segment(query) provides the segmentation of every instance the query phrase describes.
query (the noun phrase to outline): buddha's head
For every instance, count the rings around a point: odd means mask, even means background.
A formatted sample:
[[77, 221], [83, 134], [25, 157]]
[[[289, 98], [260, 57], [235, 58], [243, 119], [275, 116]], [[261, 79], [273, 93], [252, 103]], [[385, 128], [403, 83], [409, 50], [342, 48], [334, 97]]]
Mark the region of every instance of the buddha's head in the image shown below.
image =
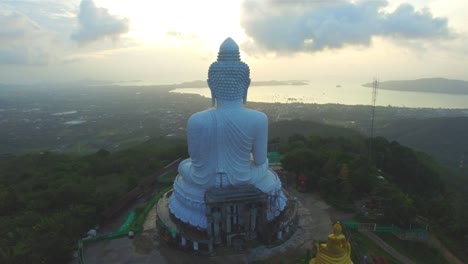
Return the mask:
[[248, 65], [240, 60], [239, 47], [231, 38], [228, 38], [221, 44], [217, 61], [213, 62], [209, 68], [208, 77], [208, 85], [211, 91], [213, 107], [216, 100], [238, 100], [242, 99], [245, 104], [247, 97], [247, 91], [250, 84], [250, 71]]
[[342, 228], [340, 223], [339, 221], [337, 222], [333, 225], [333, 234], [336, 235], [340, 235], [342, 232]]

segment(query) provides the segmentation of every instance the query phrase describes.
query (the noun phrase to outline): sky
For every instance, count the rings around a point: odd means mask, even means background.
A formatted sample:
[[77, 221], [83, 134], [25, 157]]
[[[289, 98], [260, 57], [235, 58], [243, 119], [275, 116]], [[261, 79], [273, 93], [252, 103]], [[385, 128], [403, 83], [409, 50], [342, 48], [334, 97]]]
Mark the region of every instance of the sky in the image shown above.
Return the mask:
[[219, 46], [225, 38], [231, 37], [241, 46], [241, 59], [250, 66], [252, 80], [307, 80], [311, 82], [364, 83], [376, 78], [380, 80], [411, 79], [438, 77], [468, 80], [468, 6], [467, 0], [386, 0], [218, 0], [169, 0], [163, 1], [129, 0], [0, 0], [0, 83], [22, 84], [52, 82], [71, 82], [88, 79], [147, 84], [163, 84], [206, 79], [209, 65], [215, 60]]

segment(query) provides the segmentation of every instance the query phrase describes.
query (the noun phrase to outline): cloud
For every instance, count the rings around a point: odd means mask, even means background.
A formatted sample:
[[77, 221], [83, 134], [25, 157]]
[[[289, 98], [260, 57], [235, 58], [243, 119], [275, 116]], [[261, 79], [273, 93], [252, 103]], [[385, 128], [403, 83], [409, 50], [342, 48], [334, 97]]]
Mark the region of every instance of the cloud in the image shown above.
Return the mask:
[[7, 14], [0, 14], [0, 25], [2, 25], [0, 28], [0, 45], [12, 43], [21, 40], [36, 36], [41, 34], [41, 28], [27, 17], [21, 14], [14, 12]]
[[[23, 14], [43, 27], [52, 31], [64, 33], [65, 32], [71, 32], [76, 23], [76, 1], [38, 0], [0, 0], [4, 5], [0, 4], [0, 9], [14, 11]], [[69, 41], [68, 35], [67, 37]]]
[[247, 34], [255, 44], [264, 50], [282, 53], [307, 52], [314, 52], [326, 49], [337, 49], [349, 45], [370, 46], [373, 36], [380, 36], [398, 39], [428, 39], [447, 38], [451, 35], [447, 25], [447, 19], [434, 17], [427, 8], [417, 12], [410, 4], [403, 4], [391, 13], [383, 10], [388, 2], [381, 0], [353, 2], [343, 0], [331, 1], [293, 1], [271, 0], [245, 0], [242, 5], [241, 24]]
[[408, 38], [429, 38], [446, 37], [450, 35], [447, 25], [447, 19], [443, 18], [434, 18], [427, 8], [419, 12], [415, 11], [414, 7], [408, 4], [402, 4], [392, 13], [387, 15], [385, 21], [382, 25], [382, 32], [386, 35], [393, 35]]
[[50, 33], [42, 28], [28, 17], [18, 12], [10, 11], [12, 12], [0, 12], [0, 38], [0, 64], [16, 64], [39, 65], [47, 64], [52, 58], [51, 54], [48, 52], [50, 44]]
[[78, 17], [79, 29], [71, 35], [72, 39], [80, 43], [87, 43], [106, 38], [116, 39], [119, 35], [127, 33], [129, 30], [129, 20], [126, 18], [120, 18], [110, 14], [107, 9], [101, 7], [97, 7], [92, 0], [81, 0], [80, 9]]

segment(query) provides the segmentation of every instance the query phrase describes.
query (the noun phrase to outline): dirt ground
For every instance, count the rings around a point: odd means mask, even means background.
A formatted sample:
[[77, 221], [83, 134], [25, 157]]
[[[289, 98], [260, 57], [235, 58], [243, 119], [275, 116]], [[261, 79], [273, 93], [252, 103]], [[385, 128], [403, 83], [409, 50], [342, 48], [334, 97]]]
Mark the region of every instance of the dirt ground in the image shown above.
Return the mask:
[[289, 263], [285, 259], [290, 259], [291, 254], [296, 255], [304, 254], [308, 250], [312, 250], [313, 246], [315, 240], [326, 240], [328, 234], [332, 233], [332, 221], [341, 220], [351, 217], [350, 216], [331, 209], [317, 194], [305, 193], [300, 193], [294, 190], [289, 190], [291, 197], [297, 197], [298, 203], [299, 224], [296, 231], [289, 240], [282, 244], [272, 248], [261, 246], [251, 249], [244, 253], [235, 255], [207, 257], [197, 255], [192, 252], [185, 252], [168, 247], [165, 243], [160, 242], [156, 232], [153, 230], [146, 231], [138, 235], [134, 239], [124, 238], [97, 242], [86, 246], [84, 253], [85, 264], [133, 264], [156, 263], [160, 264], [185, 263], [211, 263], [215, 264], [242, 263], [251, 263], [257, 261], [267, 260], [269, 262], [275, 263], [279, 260], [283, 263]]

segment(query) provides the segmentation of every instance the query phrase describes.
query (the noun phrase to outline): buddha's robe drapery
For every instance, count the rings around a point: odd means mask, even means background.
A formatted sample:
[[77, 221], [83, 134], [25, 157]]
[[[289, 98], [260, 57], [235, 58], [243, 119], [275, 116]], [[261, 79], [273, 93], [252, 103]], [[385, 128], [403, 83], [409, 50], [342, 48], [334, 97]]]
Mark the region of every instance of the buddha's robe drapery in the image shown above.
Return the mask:
[[285, 207], [286, 199], [281, 189], [281, 183], [277, 175], [268, 168], [267, 152], [268, 122], [266, 115], [260, 112], [243, 108], [240, 101], [236, 102], [221, 102], [221, 106], [215, 109], [211, 109], [194, 114], [189, 120], [187, 127], [189, 152], [190, 158], [183, 161], [179, 166], [179, 174], [174, 183], [174, 192], [169, 201], [170, 210], [176, 217], [187, 223], [202, 228], [206, 228], [206, 221], [204, 199], [204, 193], [209, 188], [236, 185], [252, 184], [262, 191], [278, 198], [269, 205], [271, 210], [267, 211], [267, 217], [270, 221]]

